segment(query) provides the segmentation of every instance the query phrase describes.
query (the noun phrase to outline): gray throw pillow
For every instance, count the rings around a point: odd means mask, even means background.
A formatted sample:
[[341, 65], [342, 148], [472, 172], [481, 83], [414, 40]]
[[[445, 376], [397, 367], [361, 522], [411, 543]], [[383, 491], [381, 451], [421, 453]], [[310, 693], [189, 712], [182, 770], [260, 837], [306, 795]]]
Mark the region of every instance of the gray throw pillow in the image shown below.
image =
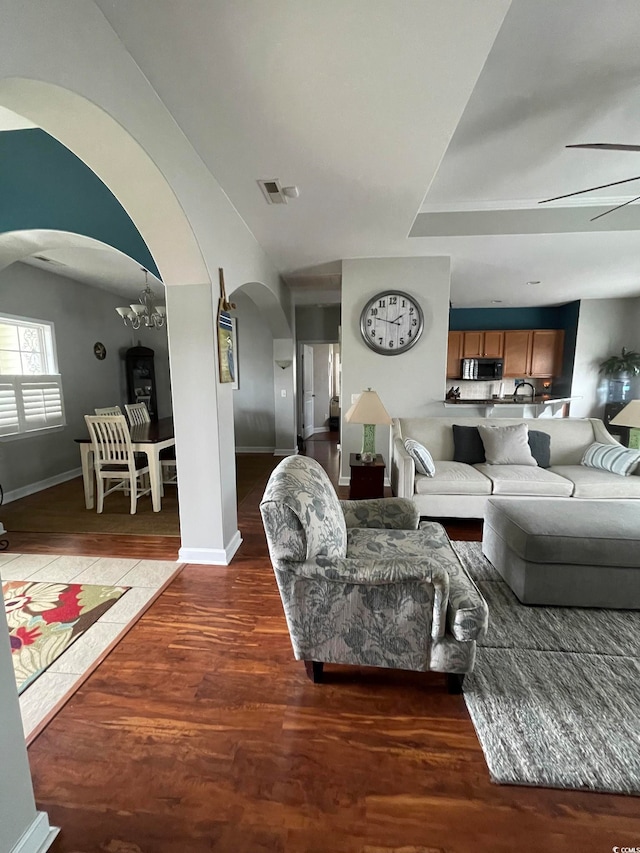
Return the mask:
[[528, 433], [528, 442], [533, 456], [536, 461], [538, 466], [545, 469], [549, 468], [551, 464], [550, 459], [550, 442], [551, 438], [549, 434], [539, 430], [532, 430], [530, 429]]
[[532, 454], [528, 441], [528, 426], [523, 423], [503, 427], [495, 426], [479, 425], [478, 430], [484, 446], [487, 463], [498, 465], [510, 465], [537, 466], [537, 463]]

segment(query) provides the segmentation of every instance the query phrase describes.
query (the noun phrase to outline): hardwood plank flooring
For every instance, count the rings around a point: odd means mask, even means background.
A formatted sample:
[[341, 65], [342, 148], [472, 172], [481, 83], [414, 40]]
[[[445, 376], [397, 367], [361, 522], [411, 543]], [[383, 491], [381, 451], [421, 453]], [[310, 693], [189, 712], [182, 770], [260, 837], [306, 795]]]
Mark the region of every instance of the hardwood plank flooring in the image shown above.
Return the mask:
[[[601, 853], [640, 839], [640, 802], [637, 798], [580, 792], [493, 785], [462, 697], [447, 695], [442, 675], [326, 666], [327, 684], [313, 685], [306, 677], [303, 665], [293, 660], [279, 596], [269, 562], [258, 507], [264, 484], [263, 470], [238, 510], [244, 542], [230, 568], [187, 566], [29, 749], [37, 803], [62, 830], [52, 853], [200, 853], [206, 851], [314, 853], [565, 853], [572, 850]], [[458, 528], [477, 539], [480, 525], [464, 521]], [[320, 442], [309, 441], [306, 450], [312, 456]], [[316, 452], [336, 455], [330, 446]]]

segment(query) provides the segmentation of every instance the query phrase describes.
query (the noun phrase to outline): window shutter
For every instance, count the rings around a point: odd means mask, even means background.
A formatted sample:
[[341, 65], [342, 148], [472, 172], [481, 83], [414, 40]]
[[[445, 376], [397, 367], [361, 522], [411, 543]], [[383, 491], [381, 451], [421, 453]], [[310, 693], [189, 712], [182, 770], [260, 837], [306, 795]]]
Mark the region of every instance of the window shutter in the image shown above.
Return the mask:
[[16, 377], [0, 377], [0, 436], [15, 434], [20, 432], [20, 423], [17, 402], [17, 396], [14, 381]]
[[49, 375], [29, 376], [0, 376], [0, 436], [11, 435], [65, 425], [61, 379], [61, 375]]

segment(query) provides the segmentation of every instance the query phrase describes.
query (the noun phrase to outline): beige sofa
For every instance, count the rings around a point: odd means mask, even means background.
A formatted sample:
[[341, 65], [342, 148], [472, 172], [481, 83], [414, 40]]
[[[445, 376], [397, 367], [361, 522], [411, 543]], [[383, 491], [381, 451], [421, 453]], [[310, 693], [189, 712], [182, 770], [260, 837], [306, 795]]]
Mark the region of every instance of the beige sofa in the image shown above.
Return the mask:
[[[623, 476], [583, 466], [580, 462], [586, 449], [593, 443], [618, 444], [599, 419], [551, 418], [528, 419], [444, 417], [394, 418], [392, 429], [391, 485], [395, 496], [412, 498], [421, 516], [482, 518], [488, 498], [492, 496], [554, 497], [586, 499], [640, 499], [640, 475]], [[453, 424], [476, 426], [480, 424], [503, 426], [525, 422], [531, 430], [539, 430], [550, 434], [551, 467], [547, 469], [527, 466], [477, 464], [473, 466], [454, 461]], [[408, 438], [415, 439], [428, 449], [434, 460], [436, 471], [434, 478], [415, 473], [415, 463], [406, 451], [404, 441]]]

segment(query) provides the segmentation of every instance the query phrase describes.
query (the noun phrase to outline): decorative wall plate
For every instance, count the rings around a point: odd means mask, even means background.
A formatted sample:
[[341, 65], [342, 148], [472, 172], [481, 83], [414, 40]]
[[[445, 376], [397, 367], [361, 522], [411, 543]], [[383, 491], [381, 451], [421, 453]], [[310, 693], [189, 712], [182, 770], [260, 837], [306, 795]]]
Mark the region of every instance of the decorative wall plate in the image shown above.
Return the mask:
[[95, 357], [99, 360], [104, 360], [106, 356], [106, 348], [103, 343], [97, 341], [94, 345], [93, 350]]

